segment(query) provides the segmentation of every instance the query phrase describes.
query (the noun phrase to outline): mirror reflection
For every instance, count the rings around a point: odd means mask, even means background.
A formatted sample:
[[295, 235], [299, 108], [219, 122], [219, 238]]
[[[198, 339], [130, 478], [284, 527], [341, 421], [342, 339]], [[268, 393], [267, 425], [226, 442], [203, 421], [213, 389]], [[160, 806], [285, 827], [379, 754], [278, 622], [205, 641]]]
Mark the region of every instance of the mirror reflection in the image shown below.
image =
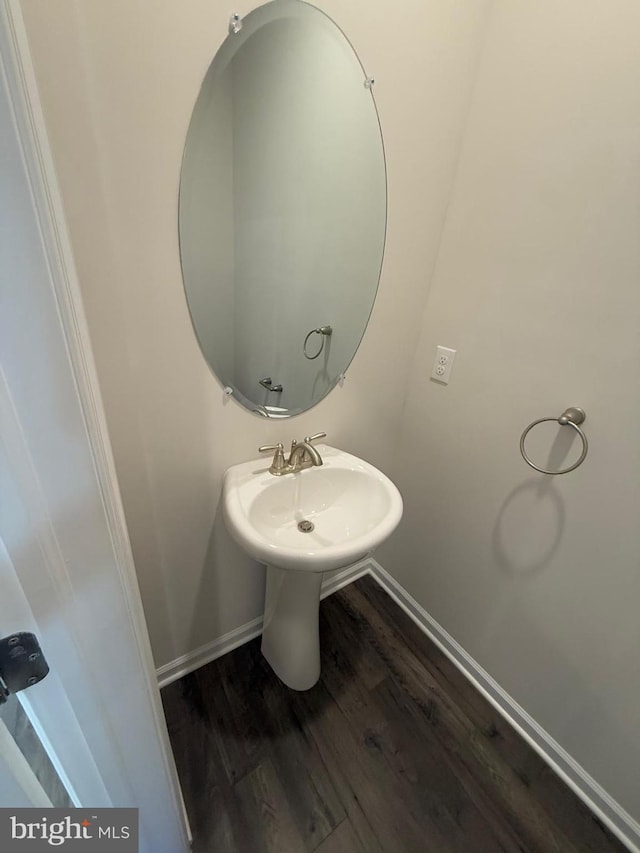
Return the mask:
[[201, 87], [187, 135], [180, 183], [179, 230], [183, 277], [192, 320], [204, 356], [223, 385], [232, 387], [235, 398], [257, 414], [280, 418], [304, 411], [322, 399], [334, 386], [356, 353], [374, 302], [382, 260], [386, 222], [386, 178], [381, 134], [373, 97], [362, 66], [342, 31], [323, 13], [301, 0], [274, 0], [247, 15], [237, 33], [231, 32], [214, 58]]

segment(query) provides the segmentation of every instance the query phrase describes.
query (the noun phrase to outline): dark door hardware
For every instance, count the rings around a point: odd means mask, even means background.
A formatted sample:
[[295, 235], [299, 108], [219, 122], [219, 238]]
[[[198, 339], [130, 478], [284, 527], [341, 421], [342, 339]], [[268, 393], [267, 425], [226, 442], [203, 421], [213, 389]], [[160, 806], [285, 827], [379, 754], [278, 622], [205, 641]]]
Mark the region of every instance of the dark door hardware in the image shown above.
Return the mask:
[[36, 636], [32, 633], [24, 632], [17, 632], [0, 640], [0, 704], [5, 703], [10, 695], [30, 687], [42, 680], [49, 673], [49, 667], [44, 657]]

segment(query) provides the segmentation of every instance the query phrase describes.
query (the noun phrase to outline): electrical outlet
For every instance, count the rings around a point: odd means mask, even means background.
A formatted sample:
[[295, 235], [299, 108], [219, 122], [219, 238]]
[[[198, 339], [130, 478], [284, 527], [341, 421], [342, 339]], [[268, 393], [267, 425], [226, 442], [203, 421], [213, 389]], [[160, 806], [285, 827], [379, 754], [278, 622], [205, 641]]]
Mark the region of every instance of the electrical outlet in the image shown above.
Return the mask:
[[441, 346], [437, 346], [435, 359], [432, 371], [431, 378], [443, 384], [448, 384], [450, 378], [453, 362], [456, 354], [456, 350]]

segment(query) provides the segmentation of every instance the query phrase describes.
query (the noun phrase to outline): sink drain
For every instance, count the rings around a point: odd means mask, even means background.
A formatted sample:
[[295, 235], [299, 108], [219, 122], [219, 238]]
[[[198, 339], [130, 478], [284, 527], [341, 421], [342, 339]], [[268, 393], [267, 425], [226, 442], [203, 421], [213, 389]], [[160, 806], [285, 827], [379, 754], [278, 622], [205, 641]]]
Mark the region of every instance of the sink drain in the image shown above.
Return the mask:
[[307, 520], [301, 520], [297, 525], [297, 527], [300, 532], [307, 533], [313, 531], [315, 526], [311, 521]]

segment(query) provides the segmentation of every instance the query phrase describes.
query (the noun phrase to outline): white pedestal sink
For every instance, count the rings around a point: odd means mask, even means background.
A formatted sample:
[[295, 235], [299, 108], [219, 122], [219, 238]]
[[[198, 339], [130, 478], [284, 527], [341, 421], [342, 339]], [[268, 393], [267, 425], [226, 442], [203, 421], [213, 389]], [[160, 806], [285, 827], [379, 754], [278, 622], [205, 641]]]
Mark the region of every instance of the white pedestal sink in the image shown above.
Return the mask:
[[369, 554], [391, 534], [401, 520], [403, 505], [399, 491], [389, 479], [373, 466], [355, 456], [326, 445], [317, 447], [324, 465], [277, 477], [270, 474], [263, 458], [231, 467], [225, 474], [223, 488], [223, 515], [230, 534], [249, 555], [267, 565], [267, 584], [262, 642], [262, 652], [280, 679], [293, 689], [304, 690], [314, 685], [320, 674], [318, 615], [322, 573], [353, 564]]

